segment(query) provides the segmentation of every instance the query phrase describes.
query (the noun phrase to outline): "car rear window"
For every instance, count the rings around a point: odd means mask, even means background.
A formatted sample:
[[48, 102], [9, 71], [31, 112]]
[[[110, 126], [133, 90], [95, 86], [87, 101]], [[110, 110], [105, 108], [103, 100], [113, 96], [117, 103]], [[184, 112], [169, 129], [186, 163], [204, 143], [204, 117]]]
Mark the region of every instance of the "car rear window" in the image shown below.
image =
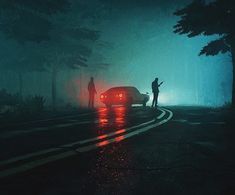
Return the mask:
[[136, 93], [140, 92], [134, 87], [116, 87], [112, 88], [106, 91], [109, 93], [113, 93], [119, 91], [130, 91]]

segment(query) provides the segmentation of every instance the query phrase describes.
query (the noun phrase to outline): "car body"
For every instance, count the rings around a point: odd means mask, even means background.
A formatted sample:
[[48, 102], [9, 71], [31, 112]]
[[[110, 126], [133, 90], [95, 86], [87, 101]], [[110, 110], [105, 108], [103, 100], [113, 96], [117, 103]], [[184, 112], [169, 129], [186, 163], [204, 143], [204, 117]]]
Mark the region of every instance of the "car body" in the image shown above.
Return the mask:
[[122, 86], [118, 87], [115, 87], [111, 88], [105, 92], [100, 95], [100, 99], [102, 103], [104, 103], [107, 107], [111, 107], [113, 105], [124, 105], [129, 107], [133, 104], [141, 104], [144, 106], [146, 106], [146, 104], [149, 100], [149, 95], [147, 94], [141, 94], [137, 88], [132, 86]]

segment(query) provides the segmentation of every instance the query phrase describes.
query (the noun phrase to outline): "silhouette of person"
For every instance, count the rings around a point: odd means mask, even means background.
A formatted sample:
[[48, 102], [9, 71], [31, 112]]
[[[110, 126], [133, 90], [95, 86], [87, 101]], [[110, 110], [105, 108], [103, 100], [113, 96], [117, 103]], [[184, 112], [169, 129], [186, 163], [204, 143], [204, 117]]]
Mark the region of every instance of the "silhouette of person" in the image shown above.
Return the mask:
[[89, 99], [88, 107], [90, 108], [94, 108], [94, 102], [95, 94], [97, 93], [94, 82], [94, 78], [92, 77], [91, 77], [88, 85]]
[[154, 78], [156, 79], [152, 82], [152, 88], [153, 96], [152, 107], [157, 107], [158, 102], [159, 88], [163, 83], [162, 81], [159, 85], [158, 82], [158, 78]]

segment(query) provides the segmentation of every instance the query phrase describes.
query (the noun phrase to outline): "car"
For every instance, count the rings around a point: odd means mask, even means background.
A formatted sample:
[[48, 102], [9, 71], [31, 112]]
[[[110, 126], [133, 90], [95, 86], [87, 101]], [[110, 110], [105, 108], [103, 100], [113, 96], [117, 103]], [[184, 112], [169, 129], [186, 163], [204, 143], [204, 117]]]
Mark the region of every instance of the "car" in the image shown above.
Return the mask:
[[123, 105], [129, 107], [131, 107], [132, 104], [141, 104], [145, 107], [147, 102], [149, 101], [149, 95], [147, 94], [141, 94], [137, 88], [132, 86], [121, 86], [117, 87], [114, 87], [109, 89], [105, 92], [100, 95], [100, 101], [106, 105], [106, 107], [110, 107], [113, 105]]

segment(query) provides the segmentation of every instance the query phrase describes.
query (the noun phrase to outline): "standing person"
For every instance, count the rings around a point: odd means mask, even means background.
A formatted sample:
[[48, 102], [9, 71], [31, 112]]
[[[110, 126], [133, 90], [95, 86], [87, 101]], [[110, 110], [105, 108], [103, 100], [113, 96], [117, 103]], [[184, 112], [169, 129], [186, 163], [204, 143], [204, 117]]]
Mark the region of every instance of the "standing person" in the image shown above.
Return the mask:
[[88, 85], [89, 99], [88, 107], [90, 108], [94, 108], [94, 102], [95, 94], [97, 93], [94, 82], [94, 78], [92, 77], [91, 77]]
[[159, 85], [158, 82], [158, 78], [154, 78], [156, 79], [152, 82], [152, 88], [153, 96], [152, 107], [157, 107], [158, 102], [159, 88], [163, 83], [162, 81]]

